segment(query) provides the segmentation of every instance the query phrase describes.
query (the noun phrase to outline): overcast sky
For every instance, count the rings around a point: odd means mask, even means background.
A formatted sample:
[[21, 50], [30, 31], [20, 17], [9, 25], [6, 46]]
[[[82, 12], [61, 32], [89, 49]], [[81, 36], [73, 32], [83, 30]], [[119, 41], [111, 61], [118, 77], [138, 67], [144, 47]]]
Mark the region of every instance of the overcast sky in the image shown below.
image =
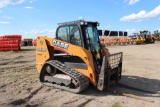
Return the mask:
[[150, 30], [148, 31], [160, 30], [160, 0], [0, 0], [0, 35], [15, 34], [21, 34], [25, 38], [35, 38], [38, 36], [43, 35], [51, 37], [54, 37], [57, 26], [57, 23], [76, 20], [83, 19], [89, 21], [98, 21], [100, 24], [99, 29], [105, 30], [128, 31], [130, 35], [135, 32], [139, 32], [139, 30]]

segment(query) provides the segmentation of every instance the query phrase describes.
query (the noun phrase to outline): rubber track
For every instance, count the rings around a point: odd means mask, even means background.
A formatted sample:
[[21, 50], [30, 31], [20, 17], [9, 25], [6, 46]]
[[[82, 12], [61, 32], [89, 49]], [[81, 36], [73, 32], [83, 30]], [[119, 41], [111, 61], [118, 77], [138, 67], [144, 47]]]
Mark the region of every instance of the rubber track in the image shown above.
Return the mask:
[[89, 85], [89, 81], [88, 78], [81, 73], [74, 69], [73, 69], [70, 67], [64, 64], [59, 61], [55, 60], [51, 60], [53, 61], [48, 61], [44, 64], [48, 64], [59, 70], [64, 73], [68, 75], [78, 83], [79, 87], [75, 89], [72, 89], [68, 87], [57, 85], [59, 84], [54, 84], [46, 82], [42, 82], [42, 84], [50, 86], [54, 86], [54, 87], [63, 89], [69, 91], [73, 93], [79, 93], [86, 89], [86, 87], [87, 89]]

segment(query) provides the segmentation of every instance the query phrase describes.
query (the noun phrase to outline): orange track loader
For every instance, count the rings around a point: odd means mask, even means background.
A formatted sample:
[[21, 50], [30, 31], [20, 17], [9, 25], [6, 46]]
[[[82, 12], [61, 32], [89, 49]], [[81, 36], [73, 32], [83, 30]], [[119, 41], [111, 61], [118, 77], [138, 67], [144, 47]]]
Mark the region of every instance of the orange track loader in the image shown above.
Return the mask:
[[106, 87], [109, 88], [109, 86], [113, 83], [119, 83], [117, 82], [121, 79], [122, 65], [122, 59], [123, 53], [121, 52], [113, 54], [110, 54], [106, 48], [102, 45], [100, 44], [98, 32], [97, 27], [100, 24], [97, 22], [90, 22], [82, 20], [77, 20], [79, 21], [74, 21], [70, 22], [60, 23], [56, 31], [56, 38], [51, 38], [44, 36], [40, 36], [37, 38], [36, 55], [36, 64], [37, 72], [38, 70], [40, 76], [39, 77], [41, 83], [48, 86], [52, 86], [66, 90], [70, 92], [77, 93], [79, 93], [84, 90], [88, 87], [90, 83], [92, 84], [100, 90], [102, 90]]

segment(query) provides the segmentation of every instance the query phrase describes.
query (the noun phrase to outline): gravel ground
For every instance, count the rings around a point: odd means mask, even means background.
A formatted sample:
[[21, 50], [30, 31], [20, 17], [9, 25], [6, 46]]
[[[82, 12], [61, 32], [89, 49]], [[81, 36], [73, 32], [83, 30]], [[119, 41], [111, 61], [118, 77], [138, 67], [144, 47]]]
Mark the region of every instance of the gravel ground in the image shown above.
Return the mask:
[[[101, 92], [97, 90], [95, 86], [91, 86], [86, 90], [79, 94], [75, 94], [59, 89], [52, 87], [42, 86], [38, 79], [39, 74], [37, 72], [35, 66], [35, 47], [22, 47], [21, 51], [15, 52], [0, 52], [0, 107], [42, 107], [40, 106], [47, 107], [160, 107], [160, 94], [149, 94], [144, 92], [141, 92], [121, 87], [116, 85], [112, 85], [111, 88], [124, 92], [140, 96], [144, 98], [155, 102], [149, 102], [135, 99], [111, 93], [106, 89]], [[156, 42], [155, 44], [139, 45], [134, 45], [112, 46], [108, 46], [110, 53], [122, 52], [124, 53], [123, 62], [122, 78], [120, 82], [127, 85], [138, 88], [156, 92], [160, 93], [160, 42]]]

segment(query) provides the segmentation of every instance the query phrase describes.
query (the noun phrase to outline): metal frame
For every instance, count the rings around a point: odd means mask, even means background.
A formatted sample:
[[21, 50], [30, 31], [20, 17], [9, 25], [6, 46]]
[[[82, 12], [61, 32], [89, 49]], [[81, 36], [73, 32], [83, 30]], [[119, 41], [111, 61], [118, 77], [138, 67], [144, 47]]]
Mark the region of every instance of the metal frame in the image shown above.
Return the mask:
[[[118, 82], [121, 78], [122, 68], [122, 64], [123, 54], [124, 53], [121, 52], [117, 53], [106, 56], [103, 57], [103, 61], [101, 71], [99, 75], [98, 83], [97, 88], [102, 91], [103, 89], [107, 87], [109, 90], [109, 86], [114, 83], [118, 83]], [[114, 78], [113, 80], [111, 79]]]

